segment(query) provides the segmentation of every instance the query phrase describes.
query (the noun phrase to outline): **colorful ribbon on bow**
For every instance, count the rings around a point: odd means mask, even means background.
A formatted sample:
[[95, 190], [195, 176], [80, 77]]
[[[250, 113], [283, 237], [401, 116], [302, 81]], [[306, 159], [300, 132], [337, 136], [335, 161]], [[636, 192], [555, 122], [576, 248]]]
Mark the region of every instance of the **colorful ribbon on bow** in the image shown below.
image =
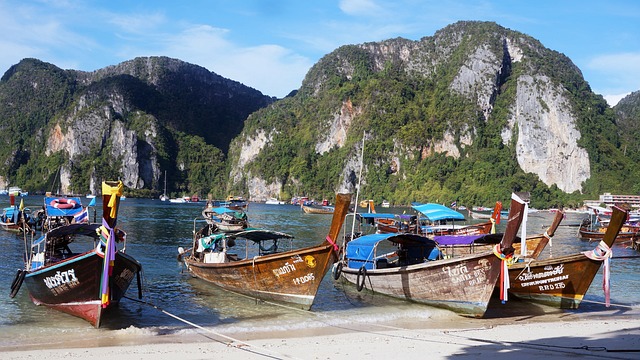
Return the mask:
[[509, 264], [513, 261], [513, 254], [508, 255], [504, 255], [501, 251], [500, 244], [496, 244], [496, 245], [493, 249], [494, 255], [501, 259], [500, 278], [500, 299], [503, 304], [508, 300], [508, 290], [510, 287], [510, 281], [508, 272], [508, 268]]
[[612, 256], [612, 250], [604, 241], [600, 241], [600, 243], [591, 251], [587, 251], [582, 253], [590, 259], [603, 262], [603, 290], [605, 294], [605, 306], [608, 307], [610, 306], [610, 260]]

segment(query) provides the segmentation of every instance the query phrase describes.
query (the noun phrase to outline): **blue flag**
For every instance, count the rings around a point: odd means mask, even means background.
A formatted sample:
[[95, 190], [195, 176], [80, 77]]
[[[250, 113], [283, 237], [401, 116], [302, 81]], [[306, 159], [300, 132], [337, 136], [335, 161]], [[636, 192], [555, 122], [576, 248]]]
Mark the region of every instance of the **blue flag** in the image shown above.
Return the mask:
[[95, 200], [96, 198], [95, 197], [93, 198], [92, 199], [88, 205], [89, 207], [94, 206], [95, 206], [96, 200]]

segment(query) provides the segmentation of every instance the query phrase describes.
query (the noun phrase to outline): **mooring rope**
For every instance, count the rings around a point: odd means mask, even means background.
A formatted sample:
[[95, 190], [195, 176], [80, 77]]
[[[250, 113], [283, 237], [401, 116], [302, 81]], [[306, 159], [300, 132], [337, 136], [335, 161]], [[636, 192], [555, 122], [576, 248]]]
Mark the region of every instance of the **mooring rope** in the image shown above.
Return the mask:
[[[163, 309], [158, 306], [147, 301], [132, 298], [125, 296], [123, 297], [127, 299], [150, 306], [164, 314], [169, 316], [179, 321], [198, 329], [214, 335], [231, 341], [230, 343], [227, 343], [214, 338], [209, 338], [213, 340], [234, 348], [269, 358], [276, 359], [296, 359], [290, 356], [274, 353], [269, 354], [263, 349], [256, 349], [256, 347], [248, 343], [223, 334], [204, 327], [182, 318]], [[237, 343], [239, 345], [234, 345], [233, 343]], [[249, 350], [245, 347], [251, 348]]]

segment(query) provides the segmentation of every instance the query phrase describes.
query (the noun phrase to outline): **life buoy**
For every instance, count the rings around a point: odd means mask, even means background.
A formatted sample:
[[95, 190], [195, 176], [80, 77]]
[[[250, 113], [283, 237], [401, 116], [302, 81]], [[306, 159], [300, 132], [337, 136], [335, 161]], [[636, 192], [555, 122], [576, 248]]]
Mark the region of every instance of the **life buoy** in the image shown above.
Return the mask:
[[75, 200], [71, 199], [59, 198], [60, 199], [55, 199], [50, 202], [50, 205], [55, 208], [62, 209], [70, 209], [75, 208], [77, 204]]
[[12, 283], [10, 297], [13, 298], [16, 296], [23, 282], [26, 275], [27, 271], [21, 270], [19, 269], [16, 274], [16, 276]]
[[359, 270], [357, 275], [356, 282], [356, 288], [358, 292], [362, 291], [362, 290], [364, 287], [366, 275], [366, 269], [363, 265]]

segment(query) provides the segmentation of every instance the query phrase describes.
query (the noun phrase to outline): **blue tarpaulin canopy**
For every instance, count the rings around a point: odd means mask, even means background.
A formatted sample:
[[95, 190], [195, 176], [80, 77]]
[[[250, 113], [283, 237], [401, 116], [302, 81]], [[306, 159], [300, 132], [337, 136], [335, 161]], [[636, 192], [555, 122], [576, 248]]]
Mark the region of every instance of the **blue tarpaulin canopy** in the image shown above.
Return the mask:
[[218, 214], [228, 213], [232, 213], [237, 212], [236, 210], [228, 208], [229, 207], [216, 207], [211, 209], [209, 209], [213, 212], [214, 212]]
[[464, 215], [454, 210], [442, 205], [433, 203], [414, 205], [411, 207], [425, 216], [431, 221], [454, 220], [465, 220]]
[[[441, 258], [441, 254], [434, 241], [428, 238], [416, 234], [404, 233], [383, 233], [363, 236], [347, 243], [346, 249], [347, 267], [357, 269], [364, 267], [365, 269], [384, 268], [393, 263], [397, 266], [405, 266], [420, 263], [429, 260], [433, 260]], [[397, 251], [387, 252], [390, 248], [380, 243], [398, 246]]]
[[383, 233], [381, 234], [372, 234], [363, 236], [355, 239], [349, 242], [346, 247], [347, 248], [346, 257], [350, 260], [363, 260], [361, 261], [371, 260], [374, 256], [374, 250], [377, 244], [385, 240], [396, 244], [411, 245], [417, 245], [434, 246], [437, 244], [432, 240], [416, 234], [400, 233]]

